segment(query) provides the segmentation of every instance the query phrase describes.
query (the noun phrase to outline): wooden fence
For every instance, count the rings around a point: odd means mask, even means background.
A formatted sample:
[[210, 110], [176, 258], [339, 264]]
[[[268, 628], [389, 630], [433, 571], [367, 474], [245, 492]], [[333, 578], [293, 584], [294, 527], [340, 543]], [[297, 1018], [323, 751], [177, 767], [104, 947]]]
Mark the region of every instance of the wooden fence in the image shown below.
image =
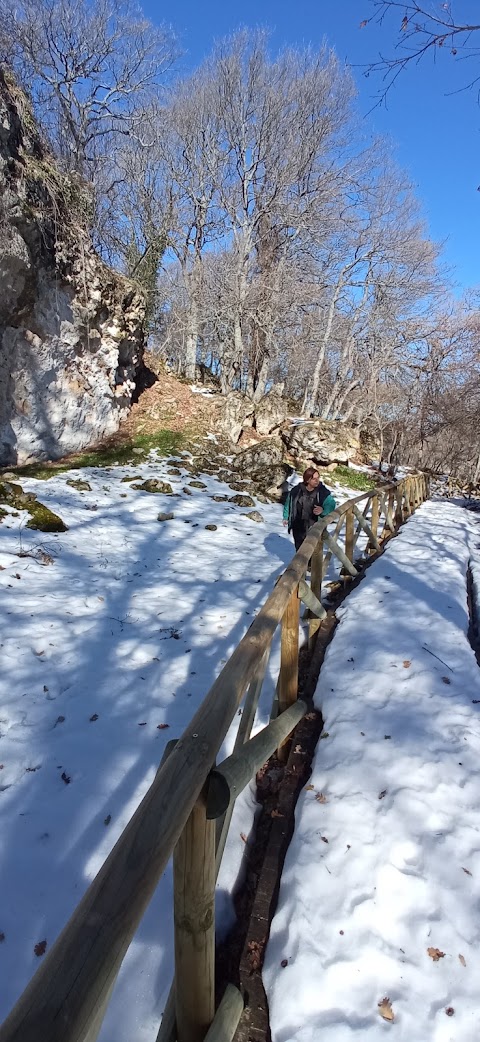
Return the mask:
[[[310, 611], [309, 638], [312, 645], [326, 612], [321, 603], [322, 582], [332, 561], [341, 566], [340, 582], [356, 576], [368, 557], [380, 553], [383, 544], [429, 495], [428, 479], [419, 473], [350, 500], [313, 526], [179, 740], [170, 742], [153, 782], [98, 874], [0, 1030], [0, 1042], [95, 1042], [120, 966], [167, 862], [173, 853], [174, 891], [175, 978], [156, 1042], [230, 1042], [243, 1010], [243, 998], [231, 984], [216, 1011], [214, 983], [215, 925], [214, 908], [215, 882], [236, 797], [276, 749], [284, 756], [288, 737], [309, 707], [297, 697], [300, 608], [302, 601]], [[281, 624], [280, 667], [277, 686], [278, 710], [264, 730], [250, 737], [274, 634]], [[243, 708], [233, 754], [216, 767], [216, 756], [242, 700]], [[363, 552], [360, 566], [356, 549], [359, 542]], [[305, 581], [310, 562], [310, 585]]]

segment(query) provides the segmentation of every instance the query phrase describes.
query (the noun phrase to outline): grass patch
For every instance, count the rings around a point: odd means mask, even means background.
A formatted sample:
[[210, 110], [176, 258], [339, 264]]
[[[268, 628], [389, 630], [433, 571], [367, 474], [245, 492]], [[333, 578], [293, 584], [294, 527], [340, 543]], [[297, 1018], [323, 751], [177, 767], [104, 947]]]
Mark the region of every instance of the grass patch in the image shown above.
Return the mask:
[[354, 470], [344, 465], [337, 465], [336, 469], [332, 472], [331, 479], [333, 482], [343, 484], [352, 489], [360, 491], [368, 491], [376, 487], [373, 477], [361, 471]]
[[166, 430], [160, 430], [153, 434], [137, 435], [128, 442], [120, 442], [116, 444], [111, 444], [79, 454], [73, 455], [59, 462], [31, 464], [23, 466], [5, 468], [6, 472], [14, 471], [15, 475], [47, 480], [57, 474], [75, 469], [99, 467], [99, 468], [143, 462], [151, 450], [155, 449], [160, 455], [168, 456], [179, 451], [184, 446], [185, 436], [182, 432]]

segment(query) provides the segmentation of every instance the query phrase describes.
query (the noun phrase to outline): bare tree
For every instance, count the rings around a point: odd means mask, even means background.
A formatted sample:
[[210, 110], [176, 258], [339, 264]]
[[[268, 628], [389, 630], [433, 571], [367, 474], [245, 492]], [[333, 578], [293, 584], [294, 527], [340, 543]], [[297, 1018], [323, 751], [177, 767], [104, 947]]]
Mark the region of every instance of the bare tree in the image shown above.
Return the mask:
[[164, 27], [157, 28], [127, 0], [80, 0], [73, 4], [66, 0], [19, 0], [12, 6], [10, 0], [0, 0], [0, 37], [3, 47], [2, 59], [11, 65], [31, 91], [36, 110], [59, 156], [69, 170], [74, 170], [92, 180], [92, 171], [108, 157], [113, 134], [141, 135], [145, 104], [159, 87], [161, 79], [176, 53], [172, 33]]
[[435, 60], [441, 51], [449, 53], [454, 59], [473, 59], [475, 67], [472, 75], [466, 79], [465, 88], [471, 87], [479, 82], [478, 60], [480, 56], [480, 21], [454, 14], [452, 2], [439, 0], [429, 4], [415, 0], [369, 0], [375, 12], [360, 23], [362, 29], [372, 23], [384, 24], [390, 17], [394, 26], [394, 52], [389, 56], [380, 55], [376, 62], [371, 63], [368, 71], [382, 73], [385, 85], [380, 94], [382, 100], [401, 72], [411, 64], [416, 64], [430, 54]]

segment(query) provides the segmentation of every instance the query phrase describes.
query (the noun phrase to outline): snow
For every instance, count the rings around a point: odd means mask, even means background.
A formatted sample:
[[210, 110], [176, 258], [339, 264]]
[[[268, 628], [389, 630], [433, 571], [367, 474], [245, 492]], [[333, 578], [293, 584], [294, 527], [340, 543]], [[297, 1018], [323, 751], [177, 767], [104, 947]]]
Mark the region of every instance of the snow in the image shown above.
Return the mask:
[[[480, 938], [480, 728], [479, 724], [480, 674], [467, 634], [466, 570], [470, 554], [478, 557], [479, 521], [469, 512], [449, 503], [429, 501], [411, 518], [339, 610], [340, 621], [321, 670], [315, 701], [324, 716], [324, 739], [319, 742], [311, 778], [297, 805], [295, 832], [287, 855], [264, 967], [273, 1042], [348, 1042], [365, 1037], [374, 1042], [392, 1031], [397, 1042], [478, 1042], [478, 953]], [[389, 998], [395, 1020], [382, 1019], [377, 1004]]]
[[[24, 491], [32, 491], [70, 526], [67, 532], [52, 536], [25, 529], [28, 515], [11, 511], [0, 525], [0, 935], [0, 1020], [7, 1014], [39, 963], [33, 948], [46, 939], [47, 952], [151, 784], [168, 739], [179, 736], [294, 553], [278, 505], [254, 502], [265, 523], [249, 521], [243, 508], [210, 497], [235, 493], [212, 476], [203, 476], [204, 489], [194, 488], [187, 468], [176, 461], [180, 476], [169, 473], [173, 462], [151, 456], [146, 464], [59, 474], [47, 481], [21, 480]], [[407, 524], [341, 609], [342, 617], [322, 670], [317, 700], [323, 707], [327, 736], [320, 742], [312, 780], [297, 809], [297, 829], [288, 855], [265, 968], [274, 1042], [345, 1041], [367, 1029], [372, 1041], [389, 1029], [400, 1039], [473, 1041], [480, 854], [476, 809], [479, 799], [477, 706], [471, 702], [479, 696], [478, 668], [467, 640], [465, 576], [467, 557], [478, 556], [478, 517], [444, 501], [425, 505]], [[173, 974], [171, 868], [166, 869], [123, 964], [99, 1042], [154, 1042]], [[217, 888], [218, 926], [222, 933], [232, 920], [231, 892], [240, 875], [256, 808], [253, 786], [237, 802]], [[274, 644], [254, 730], [268, 722], [279, 664], [278, 638]], [[168, 480], [176, 494], [169, 496], [134, 490], [125, 477]], [[377, 1002], [389, 995], [395, 1014], [394, 1029], [377, 1015]], [[232, 751], [238, 718], [226, 738], [220, 758]], [[75, 477], [90, 481], [91, 491], [78, 491], [66, 483]], [[425, 948], [438, 946], [446, 956], [433, 964]], [[335, 580], [340, 565], [333, 560], [325, 583]], [[174, 511], [174, 520], [158, 522], [159, 511]], [[353, 494], [335, 487], [338, 501]], [[453, 1020], [443, 1012], [449, 1004], [456, 1008]]]

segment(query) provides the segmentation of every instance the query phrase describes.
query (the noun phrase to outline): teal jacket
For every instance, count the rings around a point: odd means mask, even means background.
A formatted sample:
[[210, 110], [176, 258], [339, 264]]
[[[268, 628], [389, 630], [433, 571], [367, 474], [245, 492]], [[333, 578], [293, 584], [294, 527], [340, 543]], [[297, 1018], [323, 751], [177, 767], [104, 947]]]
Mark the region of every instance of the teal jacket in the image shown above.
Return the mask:
[[[336, 509], [336, 502], [334, 497], [328, 488], [320, 481], [317, 491], [317, 495], [313, 505], [318, 505], [322, 507], [322, 514], [317, 516], [316, 520], [329, 515]], [[288, 530], [290, 533], [295, 517], [297, 500], [304, 482], [299, 482], [289, 493], [285, 502], [283, 510], [283, 519], [288, 522]]]

